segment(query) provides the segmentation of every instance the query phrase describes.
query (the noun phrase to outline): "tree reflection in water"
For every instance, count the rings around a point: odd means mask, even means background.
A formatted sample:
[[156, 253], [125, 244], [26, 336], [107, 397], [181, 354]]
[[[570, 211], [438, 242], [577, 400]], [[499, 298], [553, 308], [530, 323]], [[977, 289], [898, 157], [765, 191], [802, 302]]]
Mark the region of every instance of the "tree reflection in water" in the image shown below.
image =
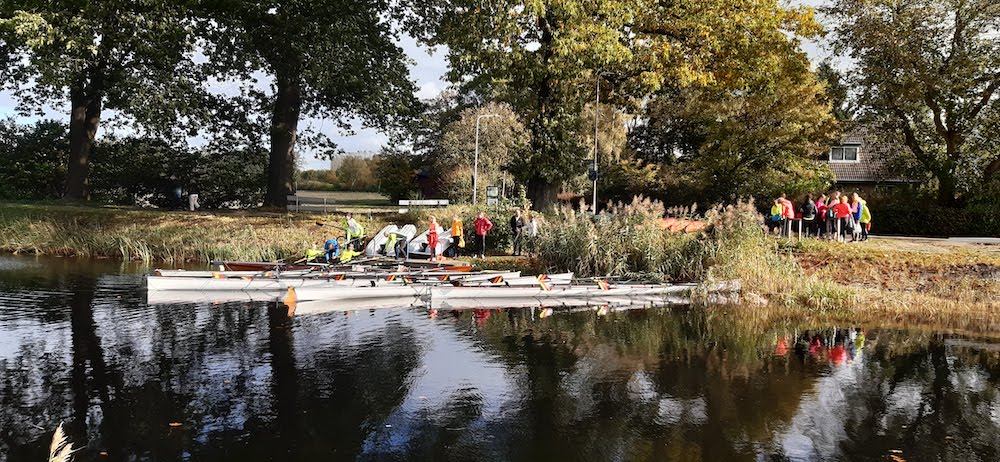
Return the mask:
[[87, 446], [78, 460], [188, 459], [203, 460], [675, 460], [887, 460], [891, 454], [907, 460], [1000, 460], [1000, 345], [925, 329], [836, 327], [787, 318], [769, 319], [738, 308], [677, 308], [598, 313], [558, 310], [543, 319], [530, 309], [425, 312], [406, 308], [288, 317], [285, 312], [254, 304], [147, 306], [142, 303], [141, 277], [96, 274], [46, 268], [12, 277], [0, 276], [0, 460], [42, 460], [52, 429], [63, 420], [75, 443]]

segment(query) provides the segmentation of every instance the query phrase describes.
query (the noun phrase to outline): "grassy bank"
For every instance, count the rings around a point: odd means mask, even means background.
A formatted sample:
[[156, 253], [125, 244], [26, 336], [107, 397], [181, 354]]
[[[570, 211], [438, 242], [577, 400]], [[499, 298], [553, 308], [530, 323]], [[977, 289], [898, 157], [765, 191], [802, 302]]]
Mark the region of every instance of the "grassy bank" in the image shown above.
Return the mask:
[[[618, 275], [636, 279], [668, 281], [741, 280], [745, 305], [758, 307], [754, 312], [802, 312], [835, 320], [875, 320], [903, 324], [932, 324], [963, 331], [1000, 333], [1000, 248], [913, 240], [874, 240], [857, 244], [779, 240], [761, 233], [757, 216], [749, 204], [713, 210], [703, 216], [708, 227], [696, 233], [677, 233], [661, 228], [659, 205], [640, 201], [620, 206], [611, 214], [596, 219], [568, 211], [547, 215], [540, 238], [534, 244], [535, 258], [492, 257], [475, 263], [480, 268], [546, 272], [575, 271], [580, 277]], [[165, 263], [206, 262], [211, 259], [272, 260], [300, 255], [307, 248], [341, 231], [315, 225], [331, 217], [318, 214], [160, 212], [44, 204], [0, 204], [0, 251], [118, 259]], [[441, 217], [472, 212], [459, 207], [398, 214], [390, 213], [364, 215], [363, 222], [372, 231], [389, 222], [416, 222], [433, 213]], [[492, 211], [499, 232], [506, 228], [502, 210]]]
[[149, 211], [58, 205], [23, 204], [0, 204], [0, 249], [6, 252], [135, 260], [150, 262], [205, 262], [214, 259], [265, 261], [298, 255], [315, 243], [322, 242], [333, 230], [315, 225], [316, 221], [328, 218], [322, 215], [302, 215], [234, 213], [217, 214]]

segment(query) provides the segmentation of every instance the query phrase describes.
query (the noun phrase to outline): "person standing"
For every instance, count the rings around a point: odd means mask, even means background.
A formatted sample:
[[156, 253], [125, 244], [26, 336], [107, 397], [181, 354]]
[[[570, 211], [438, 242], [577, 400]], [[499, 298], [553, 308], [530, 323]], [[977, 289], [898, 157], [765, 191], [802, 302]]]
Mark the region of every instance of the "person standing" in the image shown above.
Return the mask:
[[853, 212], [855, 221], [860, 225], [860, 240], [865, 242], [868, 238], [868, 223], [870, 223], [871, 217], [866, 201], [856, 192], [852, 194], [854, 206]]
[[188, 192], [188, 199], [189, 211], [193, 212], [200, 208], [199, 197], [199, 192], [196, 184], [193, 183], [189, 185]]
[[841, 195], [839, 191], [834, 191], [829, 198], [826, 223], [827, 233], [830, 239], [837, 239], [836, 224], [838, 220], [834, 208], [840, 203]]
[[817, 207], [813, 200], [812, 194], [807, 194], [805, 201], [800, 206], [799, 211], [801, 215], [802, 227], [805, 231], [807, 235], [812, 234], [816, 220], [817, 211]]
[[534, 256], [537, 248], [537, 238], [539, 230], [539, 217], [533, 213], [529, 213], [527, 218], [526, 232], [528, 239], [529, 255]]
[[512, 230], [513, 240], [513, 251], [512, 255], [519, 256], [521, 252], [523, 243], [523, 238], [522, 234], [525, 227], [525, 221], [521, 214], [521, 210], [517, 209], [510, 220], [510, 225]]
[[851, 225], [851, 208], [848, 202], [848, 197], [846, 196], [840, 196], [840, 202], [833, 207], [835, 217], [840, 228], [840, 232], [837, 238], [842, 242], [846, 240], [846, 234], [850, 231]]
[[494, 227], [493, 223], [487, 218], [485, 216], [484, 212], [479, 212], [477, 217], [473, 224], [476, 233], [477, 253], [478, 258], [485, 258], [485, 250], [486, 246], [485, 241], [487, 233]]
[[451, 230], [450, 228], [451, 241], [448, 252], [450, 257], [454, 257], [459, 255], [460, 249], [465, 247], [464, 238], [464, 226], [462, 221], [457, 214], [452, 216]]
[[439, 237], [440, 227], [435, 216], [430, 216], [427, 237], [428, 250], [430, 254], [429, 260], [437, 260], [437, 247], [439, 243]]
[[829, 207], [827, 202], [828, 198], [825, 193], [821, 193], [816, 203], [817, 213], [817, 217], [815, 225], [817, 237], [819, 237], [825, 233], [825, 227], [827, 211]]
[[791, 200], [788, 199], [785, 193], [781, 193], [780, 199], [783, 210], [782, 216], [783, 220], [782, 235], [789, 238], [791, 235], [791, 225], [795, 218], [795, 207]]

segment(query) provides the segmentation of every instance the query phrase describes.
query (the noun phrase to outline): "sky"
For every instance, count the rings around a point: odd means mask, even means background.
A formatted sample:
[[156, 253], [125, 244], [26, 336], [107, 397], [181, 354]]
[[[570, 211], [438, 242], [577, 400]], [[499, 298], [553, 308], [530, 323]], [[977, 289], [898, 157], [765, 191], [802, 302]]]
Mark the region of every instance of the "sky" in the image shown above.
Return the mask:
[[[418, 88], [417, 97], [424, 99], [432, 98], [448, 87], [443, 77], [447, 70], [446, 50], [440, 47], [433, 51], [419, 45], [411, 37], [403, 36], [398, 43], [410, 59], [410, 76]], [[388, 137], [377, 130], [365, 128], [358, 123], [354, 123], [352, 133], [344, 133], [337, 130], [335, 121], [309, 118], [305, 118], [299, 125], [303, 128], [313, 128], [325, 134], [345, 152], [376, 151], [388, 141]], [[21, 117], [15, 111], [16, 102], [9, 92], [3, 91], [0, 95], [0, 118], [14, 117], [19, 123], [31, 123], [39, 117]], [[804, 49], [815, 64], [831, 54], [814, 41], [802, 44]], [[330, 161], [317, 159], [306, 152], [301, 160], [302, 167], [308, 169], [329, 169]], [[63, 107], [44, 107], [44, 118], [63, 120], [68, 119], [68, 103]], [[127, 134], [127, 128], [116, 128], [105, 125], [97, 136], [118, 130], [118, 134]], [[793, 4], [816, 6], [823, 0], [792, 0]], [[106, 114], [104, 118], [108, 119], [114, 114]]]

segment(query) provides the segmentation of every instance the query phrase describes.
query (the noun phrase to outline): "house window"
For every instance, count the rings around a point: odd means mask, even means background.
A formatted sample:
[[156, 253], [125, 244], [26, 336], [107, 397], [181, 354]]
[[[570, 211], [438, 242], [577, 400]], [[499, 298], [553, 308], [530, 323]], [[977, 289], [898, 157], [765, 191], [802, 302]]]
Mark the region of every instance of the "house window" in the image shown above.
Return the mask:
[[830, 153], [830, 162], [858, 162], [858, 146], [836, 146], [831, 148]]

